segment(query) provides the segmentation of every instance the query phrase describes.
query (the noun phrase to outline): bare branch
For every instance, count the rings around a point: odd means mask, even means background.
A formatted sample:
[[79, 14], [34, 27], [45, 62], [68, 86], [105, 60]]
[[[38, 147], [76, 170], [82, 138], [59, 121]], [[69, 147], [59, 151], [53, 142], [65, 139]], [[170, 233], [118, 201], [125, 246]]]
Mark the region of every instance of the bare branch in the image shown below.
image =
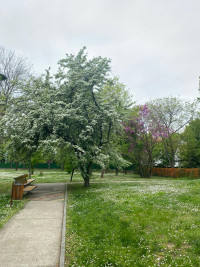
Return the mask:
[[13, 51], [9, 50], [2, 46], [0, 46], [0, 73], [1, 73], [7, 77], [7, 80], [5, 81], [0, 82], [0, 95], [3, 95], [5, 98], [5, 104], [7, 104], [8, 100], [13, 94], [19, 90], [19, 82], [30, 76], [31, 65], [28, 61], [26, 57], [20, 56], [19, 56]]

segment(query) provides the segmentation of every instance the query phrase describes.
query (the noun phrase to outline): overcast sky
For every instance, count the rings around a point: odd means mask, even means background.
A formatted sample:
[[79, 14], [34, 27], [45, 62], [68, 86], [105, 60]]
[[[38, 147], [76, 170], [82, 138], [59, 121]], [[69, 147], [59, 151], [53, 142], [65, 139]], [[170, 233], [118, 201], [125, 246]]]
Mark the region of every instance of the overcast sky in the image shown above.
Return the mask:
[[66, 53], [77, 53], [83, 46], [87, 47], [89, 56], [102, 56], [111, 58], [112, 74], [120, 77], [120, 81], [126, 84], [137, 103], [143, 103], [148, 100], [171, 95], [183, 97], [189, 99], [199, 96], [198, 87], [200, 71], [200, 0], [70, 0], [0, 0], [0, 45], [15, 51], [19, 54], [27, 56], [33, 64], [35, 72], [42, 73], [50, 66], [54, 68], [58, 60], [64, 58]]

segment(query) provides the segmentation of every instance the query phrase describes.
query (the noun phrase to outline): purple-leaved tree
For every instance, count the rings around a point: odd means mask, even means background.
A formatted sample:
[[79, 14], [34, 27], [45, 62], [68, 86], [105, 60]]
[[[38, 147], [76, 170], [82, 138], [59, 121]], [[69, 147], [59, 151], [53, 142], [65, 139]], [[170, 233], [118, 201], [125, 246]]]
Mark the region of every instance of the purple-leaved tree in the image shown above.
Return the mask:
[[130, 117], [128, 121], [124, 123], [124, 127], [125, 135], [127, 141], [129, 145], [129, 153], [133, 153], [132, 154], [137, 164], [139, 171], [140, 177], [150, 177], [152, 172], [152, 168], [154, 164], [154, 158], [153, 154], [156, 143], [163, 138], [168, 138], [168, 132], [162, 123], [160, 122], [155, 123], [152, 119], [150, 111], [147, 104], [144, 105], [139, 106], [132, 116]]

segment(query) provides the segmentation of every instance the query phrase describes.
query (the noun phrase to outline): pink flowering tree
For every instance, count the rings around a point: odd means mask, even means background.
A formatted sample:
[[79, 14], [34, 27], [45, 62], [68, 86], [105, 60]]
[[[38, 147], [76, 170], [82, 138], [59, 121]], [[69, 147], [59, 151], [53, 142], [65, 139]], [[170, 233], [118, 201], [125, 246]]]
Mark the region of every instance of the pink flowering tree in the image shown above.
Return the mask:
[[181, 134], [186, 126], [193, 120], [198, 117], [198, 112], [199, 108], [196, 102], [185, 101], [179, 97], [175, 97], [169, 96], [171, 97], [167, 97], [155, 99], [147, 103], [149, 109], [151, 114], [151, 119], [157, 126], [157, 128], [160, 128], [160, 123], [167, 135], [167, 138], [161, 134], [160, 151], [160, 159], [165, 165], [173, 168], [179, 160], [180, 156], [180, 151], [179, 147], [181, 146], [182, 142]]
[[123, 123], [125, 134], [126, 139], [129, 145], [129, 149], [128, 151], [136, 161], [139, 169], [140, 177], [150, 177], [152, 172], [152, 168], [154, 164], [154, 151], [156, 143], [163, 138], [168, 138], [168, 133], [166, 129], [162, 123], [157, 122], [156, 124], [151, 117], [151, 113], [147, 104], [139, 106], [136, 111], [134, 115], [130, 117], [130, 118], [127, 122]]

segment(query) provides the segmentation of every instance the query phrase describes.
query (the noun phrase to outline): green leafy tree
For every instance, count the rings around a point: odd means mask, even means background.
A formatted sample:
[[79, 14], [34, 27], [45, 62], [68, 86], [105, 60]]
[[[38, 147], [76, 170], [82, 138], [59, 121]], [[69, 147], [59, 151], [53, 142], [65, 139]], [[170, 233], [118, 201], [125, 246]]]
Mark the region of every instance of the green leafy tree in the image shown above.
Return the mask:
[[[171, 135], [169, 139], [164, 140], [164, 138], [160, 138], [157, 142], [155, 146], [154, 153], [155, 162], [155, 166], [162, 167], [172, 167], [171, 162], [174, 162], [174, 165], [180, 161], [179, 158], [179, 148], [181, 144], [181, 133], [173, 133], [175, 134]], [[175, 154], [169, 152], [171, 151], [171, 147], [172, 145], [175, 151]]]
[[72, 182], [73, 175], [75, 170], [78, 166], [77, 158], [73, 148], [71, 146], [67, 145], [60, 147], [59, 146], [56, 150], [55, 155], [55, 162], [62, 167], [61, 168], [61, 169], [66, 171], [69, 173], [71, 173], [71, 179], [70, 179]]
[[[34, 169], [37, 164], [41, 163], [45, 163], [46, 161], [43, 156], [43, 152], [41, 148], [40, 148], [31, 155], [31, 170], [32, 174], [34, 173]], [[25, 161], [26, 163], [26, 160]]]
[[119, 77], [116, 77], [108, 79], [107, 83], [103, 86], [101, 92], [100, 90], [100, 94], [103, 99], [104, 103], [106, 103], [113, 107], [120, 115], [121, 119], [124, 120], [124, 119], [130, 111], [131, 106], [132, 108], [133, 103], [132, 99], [132, 95], [130, 95], [129, 91], [124, 84], [119, 81]]
[[[124, 121], [127, 117], [133, 104], [132, 97], [129, 92], [125, 85], [119, 81], [119, 77], [115, 77], [113, 78], [109, 78], [106, 84], [102, 88], [99, 94], [105, 104], [109, 104], [110, 107], [118, 113], [120, 121]], [[118, 127], [117, 134], [113, 135], [112, 136], [111, 140], [108, 145], [103, 148], [106, 152], [104, 157], [104, 161], [102, 161], [102, 168], [101, 177], [103, 177], [106, 169], [110, 166], [115, 167], [117, 176], [119, 170], [128, 167], [131, 163], [125, 159], [123, 157], [121, 143], [123, 136], [124, 132], [123, 132], [121, 127]]]
[[200, 119], [196, 119], [190, 123], [186, 128], [182, 135], [182, 142], [180, 148], [179, 147], [180, 153], [180, 162], [182, 167], [193, 168], [195, 168], [200, 167]]
[[[118, 140], [117, 135], [116, 135], [114, 139], [109, 143], [105, 146], [101, 153], [95, 162], [96, 164], [100, 165], [102, 169], [101, 174], [101, 178], [105, 177], [104, 176], [105, 170], [109, 168], [110, 167], [114, 167], [116, 170], [116, 175], [118, 175], [118, 171], [131, 165], [131, 164], [128, 160], [124, 159], [124, 158], [122, 154], [121, 147]], [[121, 137], [121, 132], [120, 135]]]

